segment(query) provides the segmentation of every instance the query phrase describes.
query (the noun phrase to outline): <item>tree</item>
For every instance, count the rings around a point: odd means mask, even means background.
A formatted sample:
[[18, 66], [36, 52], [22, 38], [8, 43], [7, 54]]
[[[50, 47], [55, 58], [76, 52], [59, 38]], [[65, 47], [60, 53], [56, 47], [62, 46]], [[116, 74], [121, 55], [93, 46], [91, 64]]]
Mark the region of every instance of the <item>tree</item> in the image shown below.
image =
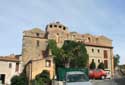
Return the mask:
[[96, 65], [94, 61], [92, 61], [90, 65], [90, 69], [92, 69], [92, 70], [96, 68]]
[[62, 47], [65, 51], [68, 57], [68, 62], [70, 65], [68, 66], [73, 67], [79, 68], [77, 67], [81, 68], [86, 67], [86, 66], [88, 62], [88, 55], [84, 44], [69, 40], [66, 40], [64, 43], [64, 45]]
[[117, 53], [114, 57], [114, 67], [118, 66], [120, 61], [119, 62], [120, 57]]
[[85, 47], [84, 44], [73, 41], [68, 40], [64, 42], [63, 46], [60, 48], [58, 48], [55, 41], [53, 40], [49, 40], [49, 44], [48, 42], [49, 45], [48, 45], [51, 50], [54, 57], [54, 61], [56, 66], [56, 68], [61, 67], [74, 67], [78, 68], [77, 67], [81, 68], [86, 67], [87, 61], [88, 63], [88, 55]]
[[102, 63], [102, 62], [98, 65], [98, 69], [103, 69], [104, 71], [105, 67], [104, 63]]

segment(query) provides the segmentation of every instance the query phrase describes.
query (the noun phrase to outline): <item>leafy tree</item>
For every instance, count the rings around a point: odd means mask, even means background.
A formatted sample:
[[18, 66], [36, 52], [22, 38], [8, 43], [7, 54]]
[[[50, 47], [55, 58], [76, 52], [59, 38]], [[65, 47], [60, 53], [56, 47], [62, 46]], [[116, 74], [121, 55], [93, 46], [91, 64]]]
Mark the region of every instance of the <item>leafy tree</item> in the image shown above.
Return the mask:
[[95, 69], [96, 67], [96, 65], [94, 61], [92, 61], [90, 65], [90, 69]]
[[104, 63], [102, 63], [102, 62], [98, 65], [98, 69], [103, 69], [104, 71], [105, 67]]
[[88, 61], [88, 55], [84, 44], [72, 41], [68, 40], [66, 42], [65, 40], [63, 47], [62, 48], [68, 53], [66, 54], [70, 54], [69, 57], [70, 68], [71, 67], [80, 67], [78, 68], [82, 67], [81, 68], [86, 66], [86, 65]]
[[79, 43], [72, 41], [68, 40], [64, 42], [63, 46], [60, 48], [59, 48], [56, 46], [56, 42], [53, 40], [49, 40], [49, 48], [51, 49], [53, 56], [54, 54], [54, 59], [56, 66], [56, 68], [61, 67], [80, 67], [78, 68], [82, 67], [85, 67], [88, 61], [88, 55], [85, 47], [84, 44]]
[[114, 67], [118, 66], [120, 61], [119, 62], [120, 57], [117, 53], [114, 57]]

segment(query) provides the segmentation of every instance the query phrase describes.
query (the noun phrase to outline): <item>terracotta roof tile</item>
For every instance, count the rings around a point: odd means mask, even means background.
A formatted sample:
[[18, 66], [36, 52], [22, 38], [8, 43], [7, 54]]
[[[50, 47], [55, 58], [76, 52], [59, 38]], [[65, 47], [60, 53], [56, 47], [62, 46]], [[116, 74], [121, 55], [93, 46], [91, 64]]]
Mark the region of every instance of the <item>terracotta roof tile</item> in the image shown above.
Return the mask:
[[0, 61], [10, 61], [15, 62], [19, 62], [19, 56], [18, 58], [15, 54], [14, 56], [0, 56]]
[[111, 46], [101, 44], [91, 43], [84, 42], [85, 45], [92, 46], [101, 47], [105, 47], [114, 48]]

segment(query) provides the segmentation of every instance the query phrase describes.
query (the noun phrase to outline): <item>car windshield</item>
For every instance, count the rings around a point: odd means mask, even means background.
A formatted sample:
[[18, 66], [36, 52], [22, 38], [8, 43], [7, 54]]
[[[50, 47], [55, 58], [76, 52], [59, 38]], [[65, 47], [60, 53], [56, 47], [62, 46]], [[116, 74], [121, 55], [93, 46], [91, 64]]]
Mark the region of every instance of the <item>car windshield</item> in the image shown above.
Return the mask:
[[67, 76], [67, 82], [83, 82], [84, 80], [84, 82], [89, 80], [87, 76], [84, 74], [71, 74]]

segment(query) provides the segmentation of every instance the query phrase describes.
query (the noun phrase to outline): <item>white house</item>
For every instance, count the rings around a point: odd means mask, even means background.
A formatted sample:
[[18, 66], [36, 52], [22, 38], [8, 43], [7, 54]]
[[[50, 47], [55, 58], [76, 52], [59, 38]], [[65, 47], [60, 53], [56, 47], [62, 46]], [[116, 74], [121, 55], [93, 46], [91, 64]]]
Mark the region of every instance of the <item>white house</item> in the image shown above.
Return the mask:
[[9, 56], [0, 56], [0, 84], [5, 84], [9, 85], [11, 82], [11, 78], [15, 75], [19, 75], [21, 72], [22, 71], [20, 59], [21, 57], [20, 56], [22, 55], [11, 55]]

